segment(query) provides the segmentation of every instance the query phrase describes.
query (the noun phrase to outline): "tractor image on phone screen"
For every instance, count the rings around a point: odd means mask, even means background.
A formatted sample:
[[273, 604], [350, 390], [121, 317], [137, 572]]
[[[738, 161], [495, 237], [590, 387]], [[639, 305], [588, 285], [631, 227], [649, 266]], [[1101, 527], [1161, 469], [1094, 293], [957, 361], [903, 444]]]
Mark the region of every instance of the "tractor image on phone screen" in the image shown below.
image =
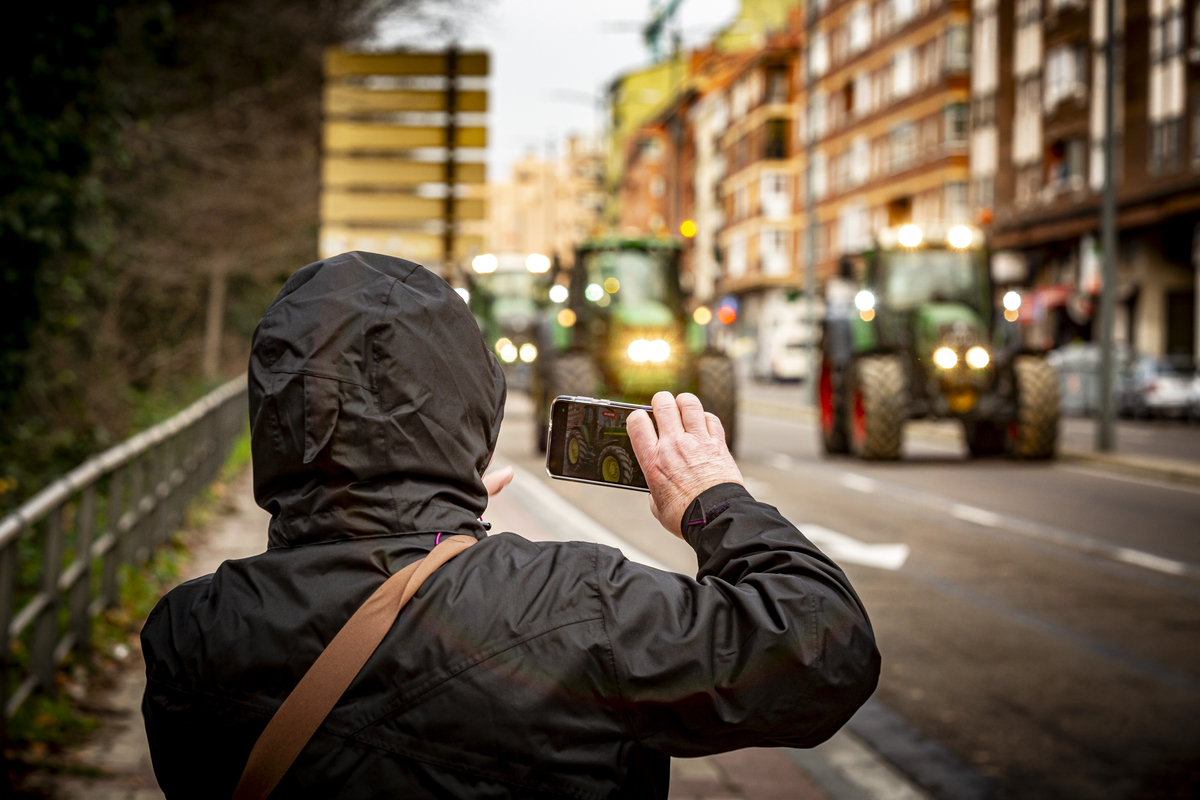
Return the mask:
[[547, 455], [547, 470], [552, 477], [646, 491], [645, 480], [632, 448], [626, 425], [628, 415], [639, 406], [580, 398], [559, 397], [553, 403], [550, 440]]

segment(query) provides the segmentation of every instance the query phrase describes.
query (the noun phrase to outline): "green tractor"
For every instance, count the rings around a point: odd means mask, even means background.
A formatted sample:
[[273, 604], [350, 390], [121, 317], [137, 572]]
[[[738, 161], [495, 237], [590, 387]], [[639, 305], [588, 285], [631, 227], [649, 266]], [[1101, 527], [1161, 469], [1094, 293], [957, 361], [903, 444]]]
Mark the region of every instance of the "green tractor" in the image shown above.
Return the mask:
[[571, 406], [568, 412], [564, 469], [567, 476], [590, 480], [600, 480], [610, 483], [631, 485], [640, 474], [640, 467], [633, 453], [625, 423], [626, 414], [623, 410], [609, 407], [579, 404]]
[[468, 274], [469, 305], [479, 325], [485, 341], [495, 351], [510, 384], [518, 388], [527, 388], [531, 381], [531, 373], [538, 355], [538, 328], [541, 312], [539, 298], [545, 295], [546, 272], [550, 267], [550, 260], [539, 254], [526, 255], [510, 254], [484, 254], [475, 258], [472, 264], [473, 274]]
[[997, 318], [986, 249], [981, 231], [965, 226], [923, 231], [913, 224], [880, 232], [875, 249], [866, 253], [866, 286], [857, 294], [849, 320], [825, 320], [818, 389], [822, 446], [826, 454], [851, 453], [870, 460], [899, 458], [905, 421], [920, 418], [961, 420], [972, 456], [1006, 455], [1033, 460], [1055, 456], [1059, 410], [1059, 391], [1056, 373], [1041, 355], [1022, 350], [1015, 322]]
[[531, 389], [537, 415], [536, 442], [539, 452], [545, 452], [550, 403], [559, 395], [597, 397], [646, 404], [656, 391], [695, 392], [707, 410], [716, 414], [722, 422], [730, 449], [735, 445], [737, 390], [733, 361], [708, 347], [705, 330], [688, 316], [680, 283], [679, 264], [681, 249], [677, 241], [651, 238], [607, 237], [588, 240], [578, 247], [568, 281], [556, 271], [551, 272], [548, 317], [542, 328], [542, 342]]

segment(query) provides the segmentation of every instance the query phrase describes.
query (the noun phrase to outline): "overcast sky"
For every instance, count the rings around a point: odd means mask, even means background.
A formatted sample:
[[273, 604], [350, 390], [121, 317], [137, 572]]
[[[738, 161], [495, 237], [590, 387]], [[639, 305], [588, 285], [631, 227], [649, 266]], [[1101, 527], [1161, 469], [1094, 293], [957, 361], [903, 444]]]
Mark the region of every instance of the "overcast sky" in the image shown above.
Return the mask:
[[[491, 54], [488, 171], [489, 181], [506, 181], [511, 163], [530, 150], [545, 154], [548, 141], [558, 141], [570, 133], [592, 134], [600, 120], [594, 99], [617, 74], [648, 64], [651, 60], [639, 30], [649, 16], [650, 0], [462, 0], [453, 18], [419, 22], [407, 16], [390, 19], [380, 30], [381, 44], [438, 49], [446, 43], [445, 28], [454, 26], [463, 49], [487, 49]], [[685, 47], [700, 45], [735, 17], [739, 0], [684, 0], [677, 16]], [[670, 49], [670, 37], [664, 37], [663, 48]]]

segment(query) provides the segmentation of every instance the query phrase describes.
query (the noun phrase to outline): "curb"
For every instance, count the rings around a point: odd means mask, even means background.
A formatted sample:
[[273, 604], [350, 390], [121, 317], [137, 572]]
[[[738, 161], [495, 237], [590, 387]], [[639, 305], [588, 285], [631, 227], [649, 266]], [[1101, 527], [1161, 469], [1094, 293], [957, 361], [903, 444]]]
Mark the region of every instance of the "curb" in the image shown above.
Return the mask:
[[[1057, 459], [1062, 463], [1084, 465], [1120, 474], [1177, 483], [1200, 486], [1200, 462], [1194, 463], [1179, 460], [1114, 453], [1101, 453], [1071, 449], [1060, 449]], [[815, 422], [815, 410], [805, 406], [791, 406], [765, 401], [742, 398], [740, 403], [742, 412], [751, 415], [807, 423]], [[933, 430], [913, 431], [919, 438], [938, 441], [948, 441], [954, 438]]]

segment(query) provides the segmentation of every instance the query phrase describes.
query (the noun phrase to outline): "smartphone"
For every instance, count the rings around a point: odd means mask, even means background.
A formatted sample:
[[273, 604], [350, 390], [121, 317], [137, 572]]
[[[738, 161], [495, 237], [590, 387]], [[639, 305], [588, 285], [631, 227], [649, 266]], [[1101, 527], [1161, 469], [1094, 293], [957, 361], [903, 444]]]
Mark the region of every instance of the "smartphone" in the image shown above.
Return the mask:
[[650, 407], [584, 397], [559, 396], [552, 402], [547, 447], [547, 472], [553, 478], [648, 492], [644, 476], [633, 451], [626, 427], [627, 418], [634, 410], [642, 409], [653, 415]]

